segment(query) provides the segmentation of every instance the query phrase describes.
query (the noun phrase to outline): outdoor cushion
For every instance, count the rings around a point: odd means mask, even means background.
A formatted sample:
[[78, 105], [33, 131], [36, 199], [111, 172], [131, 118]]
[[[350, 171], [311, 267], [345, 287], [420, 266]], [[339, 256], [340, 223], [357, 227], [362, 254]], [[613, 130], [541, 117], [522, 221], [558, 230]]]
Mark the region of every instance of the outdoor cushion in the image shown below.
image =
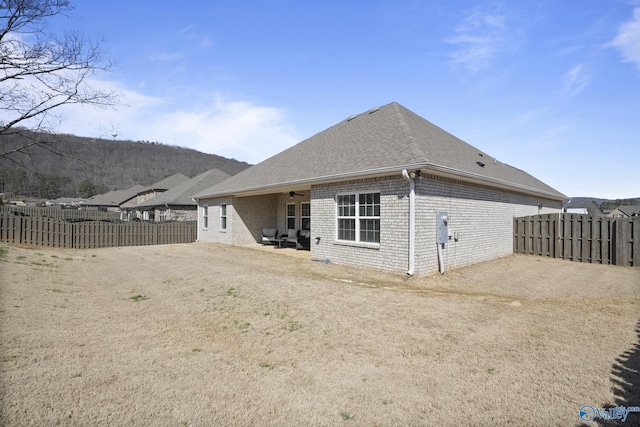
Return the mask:
[[268, 244], [273, 244], [275, 245], [278, 241], [278, 236], [277, 238], [278, 230], [276, 229], [271, 229], [265, 228], [262, 232], [262, 243], [263, 245]]
[[287, 247], [290, 243], [292, 245], [296, 245], [298, 234], [298, 230], [294, 229], [288, 229], [287, 233], [288, 233], [286, 237], [285, 237], [287, 245]]

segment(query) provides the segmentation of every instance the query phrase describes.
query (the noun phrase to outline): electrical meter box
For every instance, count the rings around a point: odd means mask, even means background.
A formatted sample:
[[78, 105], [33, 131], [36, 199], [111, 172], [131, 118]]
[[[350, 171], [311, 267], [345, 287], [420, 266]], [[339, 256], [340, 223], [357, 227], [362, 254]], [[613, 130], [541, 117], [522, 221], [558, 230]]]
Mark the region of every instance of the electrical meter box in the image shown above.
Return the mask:
[[436, 212], [436, 242], [439, 244], [446, 244], [449, 238], [448, 221], [448, 212]]

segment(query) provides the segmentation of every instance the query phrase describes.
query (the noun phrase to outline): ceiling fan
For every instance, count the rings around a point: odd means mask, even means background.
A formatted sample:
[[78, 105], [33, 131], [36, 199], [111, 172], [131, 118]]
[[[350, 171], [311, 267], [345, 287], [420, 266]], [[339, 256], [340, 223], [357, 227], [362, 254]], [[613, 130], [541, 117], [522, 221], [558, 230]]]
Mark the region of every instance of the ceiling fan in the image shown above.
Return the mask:
[[299, 194], [294, 191], [290, 191], [289, 193], [289, 197], [292, 198], [295, 196], [304, 196], [303, 194]]

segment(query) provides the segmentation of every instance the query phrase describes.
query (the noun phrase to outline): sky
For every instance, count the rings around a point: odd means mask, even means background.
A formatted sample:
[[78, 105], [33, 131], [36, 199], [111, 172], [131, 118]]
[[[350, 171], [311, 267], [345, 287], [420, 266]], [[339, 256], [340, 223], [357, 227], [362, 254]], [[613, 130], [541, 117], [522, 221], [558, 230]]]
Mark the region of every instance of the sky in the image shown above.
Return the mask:
[[502, 161], [533, 175], [570, 197], [587, 196], [606, 198], [640, 197], [640, 0], [521, 1], [289, 0], [185, 0], [180, 2], [159, 0], [75, 0], [73, 15], [50, 20], [50, 30], [74, 29], [101, 40], [104, 56], [113, 62], [110, 71], [93, 76], [93, 86], [117, 89], [120, 103], [113, 108], [71, 107], [64, 110], [59, 131], [84, 136], [99, 137], [164, 142], [255, 164], [353, 115], [395, 101], [452, 134]]

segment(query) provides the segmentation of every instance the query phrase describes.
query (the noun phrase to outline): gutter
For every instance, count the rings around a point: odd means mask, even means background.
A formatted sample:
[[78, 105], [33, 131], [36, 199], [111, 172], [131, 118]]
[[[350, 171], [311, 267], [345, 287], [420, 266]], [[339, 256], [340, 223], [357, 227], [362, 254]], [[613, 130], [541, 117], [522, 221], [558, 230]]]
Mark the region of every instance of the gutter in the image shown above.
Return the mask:
[[395, 175], [399, 169], [414, 170], [427, 170], [435, 175], [448, 177], [478, 184], [491, 186], [534, 196], [547, 198], [552, 200], [563, 201], [569, 199], [564, 195], [506, 181], [431, 163], [424, 162], [401, 166], [397, 166], [371, 169], [355, 172], [336, 174], [298, 180], [225, 191], [194, 196], [194, 200], [226, 196], [248, 196], [278, 192], [280, 188], [283, 192], [293, 186], [306, 186], [329, 183], [344, 180], [352, 180], [366, 177], [385, 176]]

